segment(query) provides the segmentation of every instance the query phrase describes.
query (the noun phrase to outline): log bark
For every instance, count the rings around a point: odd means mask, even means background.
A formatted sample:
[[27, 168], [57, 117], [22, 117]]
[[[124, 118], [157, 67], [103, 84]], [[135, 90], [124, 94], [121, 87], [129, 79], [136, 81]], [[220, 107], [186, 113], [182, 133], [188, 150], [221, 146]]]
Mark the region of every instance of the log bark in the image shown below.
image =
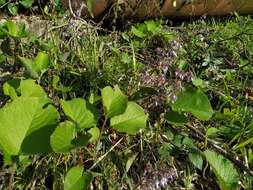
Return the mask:
[[[120, 16], [127, 18], [141, 19], [159, 17], [186, 17], [208, 15], [216, 15], [220, 16], [229, 14], [235, 11], [240, 14], [253, 14], [253, 0], [92, 0], [92, 17], [89, 13], [87, 6], [87, 0], [62, 0], [63, 6], [72, 10], [75, 15], [84, 18], [98, 18], [104, 15], [108, 15], [109, 10], [120, 11]], [[118, 10], [114, 8], [117, 6]]]

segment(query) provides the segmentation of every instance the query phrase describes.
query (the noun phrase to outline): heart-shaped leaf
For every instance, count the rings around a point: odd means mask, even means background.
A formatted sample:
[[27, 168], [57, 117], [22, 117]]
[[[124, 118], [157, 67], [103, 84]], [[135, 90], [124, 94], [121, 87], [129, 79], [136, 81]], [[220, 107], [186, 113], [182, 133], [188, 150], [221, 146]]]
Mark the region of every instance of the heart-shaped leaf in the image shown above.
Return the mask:
[[88, 102], [83, 99], [79, 98], [74, 98], [76, 99], [68, 100], [70, 101], [61, 100], [61, 106], [65, 114], [73, 121], [77, 124], [77, 127], [82, 129], [85, 128], [90, 128], [96, 126], [98, 117], [98, 115], [95, 108]]
[[136, 134], [141, 128], [145, 128], [146, 127], [147, 117], [142, 107], [141, 107], [137, 104], [133, 102], [129, 102], [125, 111], [122, 115], [116, 116], [112, 118], [111, 119], [111, 127], [120, 132], [124, 132], [130, 134]]
[[54, 152], [61, 153], [66, 153], [70, 151], [70, 150], [74, 148], [74, 144], [72, 144], [72, 142], [74, 139], [76, 135], [76, 133], [75, 124], [69, 121], [68, 121], [60, 123], [60, 124], [53, 133], [51, 137], [51, 145], [54, 151]]
[[[41, 153], [50, 152], [51, 148], [49, 142], [49, 138], [51, 134], [58, 122], [59, 115], [55, 108], [51, 105], [45, 106], [50, 102], [42, 88], [33, 81], [31, 80], [27, 80], [25, 81], [21, 81], [19, 89], [20, 87], [21, 96], [16, 97], [13, 101], [4, 106], [0, 111], [0, 131], [1, 129], [0, 138], [0, 145], [8, 155], [17, 155], [21, 153], [29, 154], [32, 153]], [[30, 143], [32, 143], [30, 149], [26, 146]]]
[[102, 99], [103, 105], [105, 108], [106, 116], [110, 118], [121, 114], [125, 111], [127, 104], [127, 96], [124, 95], [121, 91], [118, 86], [115, 86], [113, 90], [110, 86], [106, 87], [101, 91], [102, 95]]
[[213, 113], [213, 110], [207, 96], [203, 93], [200, 89], [196, 90], [188, 88], [179, 93], [177, 99], [175, 103], [171, 105], [173, 111], [180, 112], [189, 112], [193, 114], [196, 117], [201, 120], [208, 120], [212, 117]]

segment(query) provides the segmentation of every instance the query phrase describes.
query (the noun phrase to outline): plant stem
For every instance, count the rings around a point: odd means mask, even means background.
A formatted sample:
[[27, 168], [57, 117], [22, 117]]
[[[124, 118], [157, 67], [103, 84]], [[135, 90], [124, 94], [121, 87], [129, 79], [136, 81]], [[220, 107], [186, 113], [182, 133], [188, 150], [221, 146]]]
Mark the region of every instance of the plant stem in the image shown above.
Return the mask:
[[11, 172], [8, 185], [8, 190], [12, 190], [13, 188], [14, 175], [16, 170], [17, 164], [16, 166], [16, 162], [14, 162], [12, 167], [11, 168]]

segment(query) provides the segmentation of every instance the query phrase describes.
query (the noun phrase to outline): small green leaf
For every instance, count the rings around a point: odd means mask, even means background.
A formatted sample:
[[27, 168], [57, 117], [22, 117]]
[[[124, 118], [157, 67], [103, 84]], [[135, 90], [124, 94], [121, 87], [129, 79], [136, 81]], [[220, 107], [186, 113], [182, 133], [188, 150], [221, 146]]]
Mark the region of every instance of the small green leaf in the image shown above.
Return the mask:
[[195, 150], [194, 150], [190, 151], [190, 152], [188, 156], [193, 165], [200, 170], [202, 170], [203, 164], [203, 160], [202, 156], [199, 151]]
[[0, 6], [4, 5], [6, 2], [6, 0], [0, 0]]
[[137, 156], [137, 154], [136, 154], [132, 155], [132, 156], [128, 158], [126, 165], [126, 173], [127, 173], [135, 160]]
[[121, 91], [118, 86], [115, 86], [113, 90], [110, 86], [106, 87], [101, 91], [102, 95], [102, 100], [104, 108], [105, 108], [106, 116], [110, 118], [121, 114], [125, 111], [127, 104], [127, 96], [124, 95]]
[[54, 152], [59, 153], [66, 153], [70, 151], [74, 146], [72, 143], [72, 142], [76, 135], [75, 125], [71, 122], [70, 121], [66, 121], [61, 123], [60, 124], [55, 130], [51, 136], [51, 145]]
[[52, 84], [54, 89], [62, 92], [63, 93], [69, 92], [73, 89], [71, 87], [67, 87], [63, 85], [60, 81], [60, 80], [59, 76], [55, 76], [54, 74], [53, 79], [53, 84]]
[[152, 33], [153, 34], [155, 34], [159, 32], [161, 28], [161, 27], [160, 23], [153, 20], [148, 20], [150, 21], [145, 21], [146, 26], [148, 31]]
[[14, 99], [18, 98], [18, 96], [16, 90], [20, 84], [20, 82], [16, 80], [11, 80], [6, 82], [5, 82], [3, 86], [3, 91], [5, 95], [10, 97], [12, 100], [16, 100]]
[[125, 132], [129, 134], [135, 134], [142, 128], [146, 128], [147, 116], [142, 108], [137, 104], [133, 102], [129, 102], [125, 111], [122, 115], [116, 116], [112, 118], [111, 119], [111, 127], [120, 132]]
[[16, 16], [18, 13], [18, 7], [13, 3], [9, 3], [7, 7], [8, 7], [9, 12], [14, 16]]
[[83, 190], [88, 188], [89, 184], [90, 183], [92, 179], [92, 175], [89, 173], [84, 173], [83, 168], [84, 167], [78, 166], [71, 168], [68, 172], [65, 178], [64, 183], [64, 190]]
[[194, 78], [192, 82], [193, 84], [193, 85], [197, 87], [204, 88], [206, 87], [206, 82], [199, 78], [195, 78], [195, 80]]
[[22, 4], [26, 9], [31, 8], [34, 2], [34, 0], [23, 0], [19, 2], [21, 3], [19, 4]]
[[62, 108], [64, 112], [70, 119], [76, 123], [78, 128], [90, 128], [96, 126], [98, 118], [98, 115], [95, 108], [88, 102], [83, 99], [79, 98], [76, 98], [68, 101], [62, 100], [60, 102]]
[[213, 113], [213, 110], [207, 96], [203, 93], [200, 89], [196, 90], [188, 88], [179, 93], [177, 99], [175, 103], [171, 105], [173, 110], [173, 111], [180, 112], [189, 112], [193, 114], [196, 117], [201, 120], [208, 120], [212, 117]]
[[235, 190], [238, 188], [239, 182], [239, 176], [236, 170], [230, 161], [224, 158], [223, 156], [219, 155], [216, 153], [209, 150], [206, 150], [204, 153], [205, 156], [210, 165], [218, 180], [218, 183], [219, 185], [222, 190]]
[[34, 78], [32, 79], [36, 79], [39, 78], [39, 74], [35, 65], [33, 61], [33, 60], [27, 58], [21, 57], [20, 56], [18, 57], [21, 63], [25, 68], [26, 70], [26, 74], [30, 76], [28, 77]]
[[48, 68], [50, 64], [50, 60], [48, 54], [47, 54], [44, 52], [39, 52], [35, 58], [34, 61], [34, 63], [36, 67], [37, 72], [42, 73], [47, 69], [48, 69]]
[[145, 32], [146, 27], [147, 26], [143, 25], [144, 27], [143, 28], [139, 27], [137, 28], [134, 26], [133, 25], [131, 29], [131, 33], [132, 33], [136, 36], [140, 38], [145, 38], [146, 37], [146, 33]]
[[210, 129], [209, 127], [206, 133], [206, 137], [214, 136], [220, 131], [216, 128], [212, 127]]
[[99, 139], [100, 133], [100, 131], [98, 127], [94, 127], [90, 129], [89, 129], [88, 133], [91, 134], [91, 138], [89, 140], [90, 143], [94, 143], [95, 142]]
[[90, 16], [94, 17], [93, 12], [93, 0], [87, 0], [87, 6]]

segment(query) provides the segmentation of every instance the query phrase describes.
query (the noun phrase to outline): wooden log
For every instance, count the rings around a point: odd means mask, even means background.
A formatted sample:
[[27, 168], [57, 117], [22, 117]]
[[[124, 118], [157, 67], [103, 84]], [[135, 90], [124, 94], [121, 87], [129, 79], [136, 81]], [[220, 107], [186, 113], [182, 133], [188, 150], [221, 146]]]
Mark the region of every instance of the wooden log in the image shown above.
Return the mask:
[[[141, 19], [159, 17], [185, 17], [207, 15], [217, 16], [226, 15], [236, 11], [236, 12], [240, 14], [253, 14], [253, 0], [189, 0], [136, 0], [91, 0], [92, 4], [92, 14], [93, 18], [97, 18], [102, 16], [106, 14], [108, 10], [112, 10], [112, 8], [119, 7], [121, 11], [122, 15], [120, 16], [127, 18], [132, 18]], [[70, 8], [76, 16], [79, 16], [85, 18], [91, 18], [87, 6], [87, 0], [62, 0], [63, 6]]]

